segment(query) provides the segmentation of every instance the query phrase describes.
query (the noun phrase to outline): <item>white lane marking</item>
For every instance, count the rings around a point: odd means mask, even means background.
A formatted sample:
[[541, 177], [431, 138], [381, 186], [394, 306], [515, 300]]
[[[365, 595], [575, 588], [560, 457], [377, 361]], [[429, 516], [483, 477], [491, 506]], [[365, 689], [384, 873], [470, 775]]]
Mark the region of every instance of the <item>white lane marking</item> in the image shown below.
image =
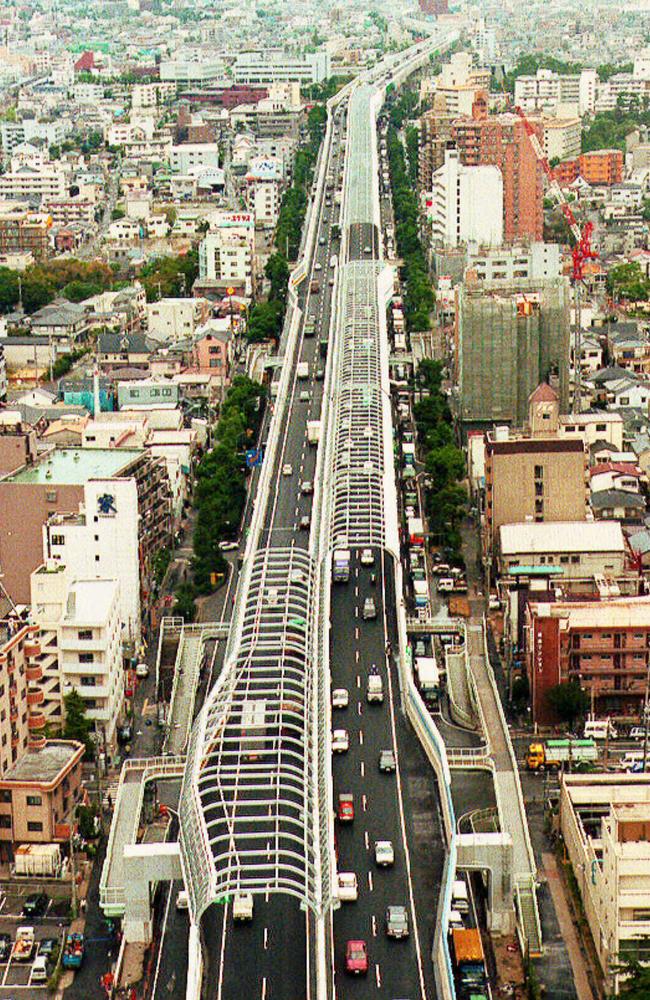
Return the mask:
[[381, 979], [380, 968], [379, 964], [375, 964], [375, 971], [377, 988], [381, 990]]
[[[358, 606], [355, 605], [355, 618], [358, 618], [359, 614], [359, 610]], [[356, 637], [358, 638], [358, 634]]]
[[364, 761], [360, 761], [360, 773], [362, 778], [365, 777], [365, 765]]
[[368, 851], [369, 849], [369, 839], [368, 830], [364, 831], [364, 839], [365, 847]]
[[262, 985], [261, 1000], [266, 1000], [267, 986], [267, 978], [263, 976]]
[[359, 628], [357, 627], [355, 627], [355, 640], [359, 640]]
[[371, 918], [372, 934], [373, 938], [377, 936], [377, 931], [376, 918], [374, 914], [373, 914]]
[[268, 950], [268, 929], [266, 926], [264, 929], [264, 945], [263, 943], [264, 950]]
[[374, 888], [373, 881], [373, 876], [372, 871], [368, 871], [368, 882], [369, 890], [372, 892]]
[[362, 703], [359, 701], [357, 705], [358, 713], [359, 716], [363, 715], [362, 714]]
[[356, 682], [357, 686], [360, 690], [361, 686], [361, 679], [360, 675], [357, 675]]
[[355, 586], [355, 597], [358, 597], [359, 595], [359, 590], [358, 586]]
[[360, 745], [363, 745], [363, 730], [360, 730], [359, 733], [359, 741]]
[[362, 794], [362, 809], [365, 813], [367, 810], [367, 798], [366, 794]]
[[360, 654], [359, 650], [357, 648], [355, 651], [355, 663], [357, 663], [359, 662]]
[[265, 894], [265, 902], [268, 903], [269, 901], [270, 896], [268, 890]]

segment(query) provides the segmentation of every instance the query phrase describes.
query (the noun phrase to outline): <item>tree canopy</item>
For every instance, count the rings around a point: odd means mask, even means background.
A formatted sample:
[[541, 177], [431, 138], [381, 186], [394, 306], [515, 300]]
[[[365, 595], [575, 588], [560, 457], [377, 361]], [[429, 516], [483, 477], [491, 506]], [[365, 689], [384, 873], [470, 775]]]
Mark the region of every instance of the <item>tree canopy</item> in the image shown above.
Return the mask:
[[78, 741], [84, 744], [88, 753], [93, 754], [94, 747], [90, 737], [94, 725], [87, 717], [87, 712], [85, 702], [77, 691], [73, 689], [63, 698], [65, 720], [63, 730], [63, 735], [65, 739]]
[[555, 685], [546, 691], [546, 699], [549, 706], [561, 720], [565, 722], [572, 728], [577, 720], [584, 717], [589, 707], [589, 697], [577, 681], [570, 681]]

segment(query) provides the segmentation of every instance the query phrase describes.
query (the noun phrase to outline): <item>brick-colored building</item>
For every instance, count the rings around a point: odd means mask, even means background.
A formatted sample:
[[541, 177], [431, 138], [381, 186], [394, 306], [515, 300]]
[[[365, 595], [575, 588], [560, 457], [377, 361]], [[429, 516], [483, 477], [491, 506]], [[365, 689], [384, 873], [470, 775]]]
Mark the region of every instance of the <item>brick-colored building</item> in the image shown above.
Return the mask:
[[6, 475], [35, 460], [37, 451], [36, 432], [32, 427], [23, 421], [19, 410], [5, 410], [0, 412], [0, 476]]
[[585, 153], [574, 159], [566, 160], [560, 163], [554, 168], [553, 173], [560, 186], [569, 186], [580, 176], [589, 184], [595, 186], [605, 185], [609, 186], [620, 183], [623, 178], [624, 156], [623, 151], [616, 149], [598, 150]]
[[650, 651], [650, 596], [640, 597], [576, 602], [530, 601], [526, 610], [526, 626], [524, 630], [524, 660], [530, 686], [533, 720], [543, 724], [557, 721], [547, 702], [547, 691], [558, 683], [577, 681], [590, 697], [592, 710], [598, 718], [613, 716], [636, 721], [641, 716], [645, 697]]
[[39, 685], [43, 672], [38, 659], [41, 651], [37, 638], [37, 626], [27, 624], [20, 616], [13, 614], [0, 621], [0, 778], [27, 751], [28, 747], [37, 748], [44, 744], [45, 719], [41, 709], [43, 695]]
[[35, 212], [22, 209], [17, 209], [10, 211], [1, 211], [0, 216], [0, 255], [7, 255], [19, 253], [31, 252], [36, 259], [43, 258], [51, 253], [50, 232], [53, 222], [51, 215], [45, 212]]
[[32, 843], [69, 843], [76, 808], [86, 800], [82, 782], [82, 761], [85, 751], [83, 744], [73, 741], [49, 740], [39, 749], [27, 751], [0, 780], [0, 861], [14, 861], [15, 846]]
[[[503, 176], [504, 218], [504, 240], [509, 243], [524, 238], [541, 241], [543, 237], [543, 194], [542, 171], [522, 120], [515, 114], [489, 115], [487, 94], [481, 91], [475, 100], [471, 116], [456, 119], [452, 127], [452, 136], [460, 152], [462, 162], [467, 165], [497, 165]], [[533, 121], [532, 126], [543, 144], [543, 125]]]

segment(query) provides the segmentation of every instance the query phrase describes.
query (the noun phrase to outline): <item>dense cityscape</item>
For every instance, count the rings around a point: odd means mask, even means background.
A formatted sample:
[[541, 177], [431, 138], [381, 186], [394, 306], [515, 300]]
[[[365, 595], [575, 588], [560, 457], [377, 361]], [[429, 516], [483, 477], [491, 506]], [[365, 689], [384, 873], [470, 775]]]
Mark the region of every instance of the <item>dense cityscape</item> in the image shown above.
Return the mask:
[[241, 1], [131, 0], [3, 0], [0, 11], [0, 1000], [356, 1000], [648, 1000], [650, 996], [650, 472], [650, 6], [646, 0], [553, 0]]

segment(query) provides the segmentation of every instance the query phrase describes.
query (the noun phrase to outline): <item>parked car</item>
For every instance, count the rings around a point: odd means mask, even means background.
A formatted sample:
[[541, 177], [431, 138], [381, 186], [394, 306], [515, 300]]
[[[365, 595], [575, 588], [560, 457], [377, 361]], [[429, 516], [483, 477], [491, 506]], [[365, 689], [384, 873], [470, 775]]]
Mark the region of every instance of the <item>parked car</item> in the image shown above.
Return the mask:
[[7, 961], [10, 955], [12, 947], [12, 939], [10, 934], [6, 933], [0, 933], [0, 962]]
[[59, 946], [59, 940], [56, 938], [43, 938], [38, 945], [38, 954], [48, 957], [56, 954]]
[[27, 896], [24, 902], [22, 912], [24, 917], [38, 917], [44, 915], [48, 908], [49, 904], [49, 898], [45, 892], [36, 892]]

